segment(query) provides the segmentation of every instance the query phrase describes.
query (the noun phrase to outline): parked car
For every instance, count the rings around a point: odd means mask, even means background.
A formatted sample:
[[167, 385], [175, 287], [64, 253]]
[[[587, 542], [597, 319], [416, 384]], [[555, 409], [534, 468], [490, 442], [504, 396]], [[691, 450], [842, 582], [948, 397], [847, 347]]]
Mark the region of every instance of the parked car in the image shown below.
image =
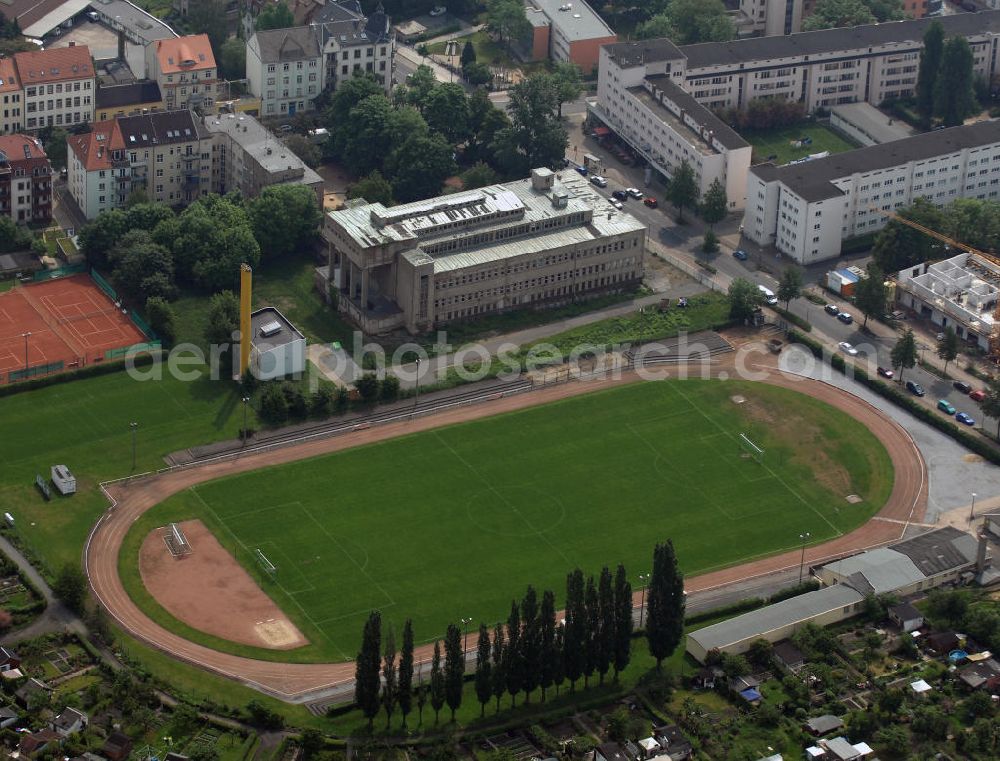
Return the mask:
[[892, 379], [894, 376], [894, 372], [892, 369], [879, 366], [877, 369], [877, 374], [882, 377], [888, 379]]
[[955, 415], [957, 421], [968, 426], [975, 426], [975, 420], [971, 416], [964, 412], [960, 412]]
[[842, 352], [850, 356], [858, 356], [858, 351], [853, 345], [848, 342], [839, 342], [838, 345], [838, 349]]
[[430, 16], [435, 17], [443, 15], [447, 12], [447, 8], [444, 6], [435, 6], [429, 13]]
[[99, 21], [99, 15], [94, 11], [88, 11], [85, 15], [90, 21], [95, 22]]
[[650, 208], [658, 208], [658, 202], [656, 198], [651, 197], [647, 197], [643, 199], [643, 203]]
[[620, 189], [612, 191], [612, 197], [619, 201], [627, 201], [630, 197], [626, 191]]
[[625, 192], [632, 198], [639, 199], [643, 199], [644, 195], [641, 191], [633, 187], [625, 188]]
[[923, 397], [925, 395], [925, 391], [921, 385], [911, 380], [907, 381], [905, 385], [908, 391], [915, 395], [919, 397]]
[[740, 261], [744, 261], [748, 260], [748, 255], [746, 251], [742, 249], [737, 249], [733, 252], [733, 256]]
[[841, 312], [836, 315], [838, 320], [845, 324], [850, 324], [854, 321], [852, 315], [846, 312]]
[[598, 187], [605, 188], [608, 183], [607, 179], [602, 176], [598, 175], [593, 175], [589, 178], [591, 183]]
[[937, 409], [946, 413], [950, 415], [954, 415], [956, 413], [956, 409], [948, 400], [944, 399], [940, 399], [937, 403]]
[[953, 381], [953, 387], [957, 390], [964, 394], [969, 394], [972, 390], [971, 385], [965, 382], [960, 380]]
[[830, 303], [830, 304], [825, 305], [824, 310], [829, 314], [836, 317], [840, 314], [840, 309], [838, 305]]
[[588, 172], [587, 168], [584, 166], [578, 165], [574, 167], [578, 173], [582, 175], [583, 176], [587, 176]]
[[613, 207], [619, 210], [623, 210], [624, 206], [619, 200], [613, 198], [609, 200]]
[[982, 402], [986, 395], [986, 392], [983, 390], [974, 390], [969, 394], [969, 398], [977, 402]]

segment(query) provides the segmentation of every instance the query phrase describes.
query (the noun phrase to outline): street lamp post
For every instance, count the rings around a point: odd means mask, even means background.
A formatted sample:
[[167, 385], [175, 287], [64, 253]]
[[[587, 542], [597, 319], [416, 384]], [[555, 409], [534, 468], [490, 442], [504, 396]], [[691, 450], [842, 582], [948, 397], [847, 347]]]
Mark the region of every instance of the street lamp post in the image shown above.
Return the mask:
[[250, 398], [246, 396], [242, 397], [243, 409], [243, 423], [242, 434], [243, 446], [245, 446], [248, 437], [247, 424], [247, 411]]
[[641, 599], [640, 606], [639, 627], [641, 630], [643, 623], [643, 618], [645, 603], [645, 599], [646, 585], [650, 578], [650, 574], [640, 574], [638, 577], [641, 583]]
[[25, 341], [25, 362], [24, 364], [26, 371], [29, 366], [29, 347], [28, 340], [32, 334], [31, 335], [31, 331], [21, 334]]
[[977, 497], [977, 493], [971, 493], [972, 501], [969, 518], [969, 525], [971, 526], [975, 516], [975, 502]]
[[416, 408], [418, 403], [419, 393], [420, 375], [420, 371], [421, 359], [418, 357], [416, 360], [416, 381], [414, 401], [414, 408]]
[[802, 544], [801, 549], [800, 565], [799, 580], [798, 582], [801, 586], [804, 568], [804, 558], [806, 543], [809, 539], [811, 535], [808, 531], [799, 535], [800, 540]]
[[471, 617], [467, 618], [462, 618], [461, 621], [463, 625], [464, 629], [463, 650], [463, 655], [468, 652], [467, 646], [468, 630], [468, 626], [472, 621]]
[[131, 433], [132, 455], [132, 471], [136, 470], [136, 436], [138, 424], [137, 422], [131, 422], [130, 425]]

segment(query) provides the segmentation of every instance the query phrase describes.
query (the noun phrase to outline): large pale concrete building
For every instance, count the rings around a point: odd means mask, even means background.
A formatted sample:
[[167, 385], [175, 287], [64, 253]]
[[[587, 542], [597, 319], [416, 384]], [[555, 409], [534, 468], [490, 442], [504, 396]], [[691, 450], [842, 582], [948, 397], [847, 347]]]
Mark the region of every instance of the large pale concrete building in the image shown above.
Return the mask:
[[533, 170], [531, 178], [387, 208], [358, 200], [326, 215], [323, 235], [329, 246], [328, 284], [339, 293], [338, 308], [367, 333], [381, 333], [401, 328], [416, 333], [453, 322], [515, 309], [553, 306], [637, 287], [643, 275], [646, 228], [630, 215], [615, 208], [574, 171], [559, 175], [545, 168]]
[[[605, 124], [640, 153], [655, 170], [665, 178], [671, 178], [681, 163], [686, 161], [693, 169], [700, 192], [704, 193], [717, 178], [726, 190], [730, 209], [742, 209], [752, 152], [750, 144], [690, 94], [668, 73], [643, 65], [628, 65], [629, 60], [617, 54], [615, 50], [628, 50], [628, 42], [603, 48], [603, 62], [599, 74], [597, 103], [589, 106], [590, 114]], [[671, 42], [664, 40], [665, 45], [673, 47]]]
[[889, 221], [885, 213], [910, 205], [920, 196], [940, 206], [959, 198], [1000, 199], [1000, 121], [992, 120], [928, 133], [810, 161], [777, 167], [769, 163], [756, 166], [749, 171], [743, 227], [745, 236], [759, 245], [771, 245], [801, 264], [809, 264], [839, 256], [842, 240], [878, 231]]
[[737, 21], [738, 29], [746, 29], [749, 33], [761, 36], [776, 36], [792, 34], [801, 31], [803, 18], [803, 0], [740, 0], [739, 9], [742, 18]]
[[[915, 86], [923, 35], [932, 19], [922, 19], [768, 37], [754, 37], [727, 42], [703, 43], [679, 47], [666, 38], [606, 45], [601, 48], [597, 100], [590, 110], [667, 179], [683, 157], [701, 174], [703, 189], [717, 176], [726, 187], [731, 209], [743, 208], [749, 153], [712, 123], [710, 111], [728, 108], [744, 109], [752, 100], [774, 98], [802, 102], [808, 111], [861, 101], [877, 105], [887, 99], [912, 95]], [[960, 35], [968, 39], [974, 55], [974, 72], [990, 82], [997, 71], [997, 47], [1000, 42], [1000, 11], [948, 16], [940, 19], [948, 36]], [[688, 94], [695, 103], [705, 107], [704, 113], [689, 105], [682, 114], [675, 108], [658, 109], [652, 101], [679, 101], [678, 90]], [[688, 129], [678, 129], [673, 120], [679, 118]], [[715, 155], [705, 153], [704, 143], [714, 148]]]

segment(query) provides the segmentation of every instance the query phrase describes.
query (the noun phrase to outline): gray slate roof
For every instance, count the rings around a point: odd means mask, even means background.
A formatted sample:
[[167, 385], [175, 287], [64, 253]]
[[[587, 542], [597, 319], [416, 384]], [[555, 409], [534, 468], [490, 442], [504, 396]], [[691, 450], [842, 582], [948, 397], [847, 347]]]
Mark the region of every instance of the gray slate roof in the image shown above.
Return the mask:
[[860, 591], [873, 594], [889, 593], [906, 586], [922, 581], [925, 577], [908, 557], [889, 548], [879, 548], [827, 564], [823, 567], [847, 579], [855, 586], [862, 586], [866, 580], [868, 586]]
[[637, 66], [643, 63], [687, 59], [687, 68], [728, 65], [809, 55], [827, 54], [840, 51], [853, 51], [891, 43], [913, 43], [913, 47], [920, 47], [927, 27], [936, 20], [942, 24], [948, 37], [957, 35], [972, 36], [988, 32], [1000, 32], [1000, 11], [984, 11], [976, 13], [963, 13], [935, 18], [897, 21], [849, 28], [838, 28], [781, 36], [745, 38], [728, 42], [701, 43], [679, 47], [666, 38], [632, 42], [621, 42], [604, 46], [622, 67]]
[[809, 202], [842, 196], [842, 191], [832, 184], [833, 180], [849, 177], [854, 174], [884, 169], [914, 161], [924, 160], [951, 153], [1000, 141], [1000, 120], [990, 120], [969, 125], [934, 131], [887, 143], [858, 149], [802, 163], [776, 167], [772, 164], [764, 164], [753, 167], [750, 171], [765, 181], [778, 180]]
[[730, 150], [746, 147], [750, 144], [710, 110], [701, 104], [691, 95], [679, 86], [667, 75], [656, 75], [645, 78], [660, 89], [678, 106], [686, 112], [702, 126], [712, 131], [715, 138], [725, 147]]
[[255, 33], [261, 59], [264, 63], [302, 60], [319, 57], [321, 53], [318, 36], [313, 28], [309, 26], [287, 28], [261, 31]]
[[190, 142], [207, 136], [205, 129], [200, 124], [191, 110], [174, 110], [133, 116], [119, 117], [118, 122], [126, 149], [172, 143]]
[[823, 613], [863, 601], [862, 595], [849, 587], [842, 585], [835, 585], [797, 596], [704, 628], [687, 635], [707, 650], [728, 646], [745, 640], [763, 636], [770, 632], [789, 625], [801, 623]]
[[104, 86], [98, 88], [95, 95], [96, 108], [110, 108], [127, 105], [160, 101], [162, 98], [158, 83], [151, 80], [146, 80], [127, 84]]
[[940, 22], [944, 27], [946, 36], [972, 36], [988, 32], [1000, 32], [1000, 11], [986, 11], [978, 13], [963, 13], [935, 18], [895, 21], [871, 25], [806, 32], [783, 36], [745, 38], [728, 42], [702, 43], [684, 46], [678, 50], [687, 58], [688, 69], [769, 60], [806, 55], [816, 55], [858, 50], [887, 44], [911, 42], [921, 47], [924, 33], [931, 22]]

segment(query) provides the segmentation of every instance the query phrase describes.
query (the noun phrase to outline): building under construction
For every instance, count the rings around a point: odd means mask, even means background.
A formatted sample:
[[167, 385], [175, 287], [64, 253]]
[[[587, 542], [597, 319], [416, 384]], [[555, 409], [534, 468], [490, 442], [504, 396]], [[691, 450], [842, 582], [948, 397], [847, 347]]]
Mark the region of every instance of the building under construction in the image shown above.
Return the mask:
[[943, 328], [951, 327], [961, 339], [988, 352], [991, 348], [990, 340], [996, 323], [995, 313], [1000, 295], [1000, 264], [973, 253], [964, 252], [947, 259], [932, 263], [923, 263], [900, 271], [897, 276], [897, 302]]

